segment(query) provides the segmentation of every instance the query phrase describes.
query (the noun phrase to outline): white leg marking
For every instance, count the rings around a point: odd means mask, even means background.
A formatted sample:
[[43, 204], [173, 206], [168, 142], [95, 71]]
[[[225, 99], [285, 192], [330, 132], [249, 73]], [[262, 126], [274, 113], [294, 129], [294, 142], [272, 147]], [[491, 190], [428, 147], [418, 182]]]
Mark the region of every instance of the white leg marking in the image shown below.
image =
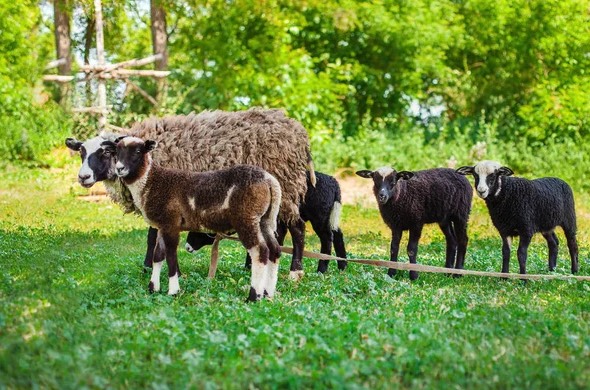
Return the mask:
[[174, 295], [178, 294], [180, 290], [179, 286], [179, 282], [178, 273], [175, 274], [175, 275], [169, 278], [169, 286], [168, 295]]
[[273, 297], [276, 291], [276, 287], [278, 279], [278, 268], [279, 270], [278, 258], [276, 262], [271, 262], [269, 261], [266, 267], [267, 269], [267, 280], [266, 289], [269, 299]]
[[163, 262], [164, 261], [159, 261], [161, 262], [153, 262], [152, 275], [150, 280], [152, 284], [154, 292], [159, 292], [160, 290], [160, 273], [162, 268]]
[[264, 292], [264, 288], [266, 284], [266, 266], [260, 262], [260, 257], [259, 248], [256, 246], [248, 249], [248, 253], [250, 254], [252, 261], [251, 286], [254, 288], [258, 296], [262, 297]]

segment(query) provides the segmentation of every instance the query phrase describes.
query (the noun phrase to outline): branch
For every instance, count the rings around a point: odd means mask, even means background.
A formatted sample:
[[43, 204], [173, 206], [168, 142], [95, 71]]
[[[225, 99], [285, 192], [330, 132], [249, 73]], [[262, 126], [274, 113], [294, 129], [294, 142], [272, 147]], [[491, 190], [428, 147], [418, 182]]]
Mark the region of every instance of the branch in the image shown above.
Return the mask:
[[44, 75], [43, 78], [44, 81], [54, 81], [64, 83], [74, 80], [75, 76], [55, 75]]
[[46, 65], [45, 70], [46, 70], [58, 67], [58, 66], [63, 65], [66, 63], [66, 59], [64, 58], [59, 58], [61, 59], [54, 60], [50, 62]]
[[133, 89], [135, 90], [142, 96], [155, 106], [157, 105], [157, 101], [144, 90], [140, 87], [131, 81], [127, 79], [126, 78], [126, 83]]

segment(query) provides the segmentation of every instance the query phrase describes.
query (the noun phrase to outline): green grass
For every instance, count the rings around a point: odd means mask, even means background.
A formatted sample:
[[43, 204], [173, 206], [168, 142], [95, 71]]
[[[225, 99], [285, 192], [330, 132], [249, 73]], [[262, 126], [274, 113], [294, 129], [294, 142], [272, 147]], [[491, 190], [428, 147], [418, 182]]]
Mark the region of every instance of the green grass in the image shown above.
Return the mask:
[[[315, 275], [316, 261], [305, 260], [306, 277], [299, 284], [288, 281], [289, 255], [282, 258], [277, 298], [253, 304], [245, 304], [250, 275], [243, 267], [244, 250], [237, 243], [222, 241], [220, 263], [215, 281], [207, 280], [209, 250], [193, 255], [180, 251], [182, 293], [176, 298], [146, 292], [149, 276], [141, 272], [146, 230], [142, 219], [124, 214], [110, 202], [89, 203], [77, 196], [86, 192], [74, 182], [76, 170], [74, 162], [62, 170], [30, 170], [10, 167], [0, 178], [0, 388], [66, 388], [285, 388], [331, 387], [338, 388], [586, 388], [590, 382], [590, 283], [559, 281], [523, 282], [471, 277], [456, 278], [422, 273], [418, 281], [410, 282], [406, 272], [389, 279], [384, 270], [353, 264], [341, 274], [332, 263], [327, 275]], [[342, 225], [350, 254], [355, 257], [387, 258], [389, 236], [376, 210], [346, 206]], [[500, 243], [481, 200], [476, 199], [470, 228], [470, 243], [466, 265], [470, 270], [500, 270]], [[442, 266], [444, 262], [444, 240], [437, 227], [428, 227], [420, 244], [419, 263]], [[581, 275], [590, 275], [588, 197], [578, 194]], [[546, 248], [542, 238], [536, 238], [529, 252], [528, 273], [547, 273]], [[561, 233], [558, 273], [568, 274], [569, 262]], [[308, 248], [318, 251], [318, 239], [308, 234]], [[517, 272], [517, 263], [513, 255], [512, 272]], [[402, 249], [402, 261], [408, 261]]]

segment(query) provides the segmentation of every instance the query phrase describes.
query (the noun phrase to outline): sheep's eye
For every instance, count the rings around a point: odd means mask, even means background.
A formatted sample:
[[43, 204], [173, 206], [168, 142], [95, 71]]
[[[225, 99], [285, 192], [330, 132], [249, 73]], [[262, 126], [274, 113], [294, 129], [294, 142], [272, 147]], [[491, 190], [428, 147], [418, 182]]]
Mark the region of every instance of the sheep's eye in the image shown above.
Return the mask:
[[136, 152], [136, 154], [140, 154], [141, 152], [141, 150], [137, 149]]

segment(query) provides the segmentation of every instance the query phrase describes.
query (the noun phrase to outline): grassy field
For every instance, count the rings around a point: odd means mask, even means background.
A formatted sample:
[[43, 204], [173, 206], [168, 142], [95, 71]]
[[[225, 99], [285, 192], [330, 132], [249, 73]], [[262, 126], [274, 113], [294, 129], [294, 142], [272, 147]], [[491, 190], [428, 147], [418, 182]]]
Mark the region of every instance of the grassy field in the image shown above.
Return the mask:
[[[74, 182], [77, 169], [74, 161], [62, 170], [30, 170], [10, 167], [0, 177], [0, 388], [77, 388], [311, 388], [587, 388], [590, 381], [590, 283], [559, 281], [523, 282], [470, 277], [455, 279], [440, 275], [421, 274], [420, 279], [411, 283], [406, 272], [389, 279], [384, 270], [353, 264], [341, 274], [332, 263], [326, 275], [315, 275], [316, 261], [306, 260], [306, 277], [297, 284], [287, 280], [289, 255], [282, 258], [277, 297], [273, 301], [245, 304], [250, 275], [243, 267], [244, 250], [236, 243], [224, 241], [216, 280], [206, 280], [209, 250], [193, 255], [180, 251], [182, 293], [177, 298], [147, 293], [148, 275], [141, 272], [146, 228], [142, 219], [124, 214], [109, 201], [87, 202], [78, 196], [87, 193]], [[387, 259], [389, 235], [376, 210], [349, 205], [344, 210], [342, 226], [351, 256]], [[501, 267], [500, 240], [492, 226], [483, 202], [476, 198], [469, 231], [471, 239], [466, 262], [467, 269], [498, 271]], [[577, 193], [581, 275], [590, 275], [588, 252], [590, 240], [589, 197]], [[444, 265], [444, 239], [437, 227], [427, 227], [419, 251], [419, 264]], [[529, 251], [528, 273], [547, 273], [547, 249], [541, 237], [537, 237]], [[557, 273], [568, 274], [570, 266], [562, 232]], [[320, 243], [308, 233], [308, 248], [317, 251]], [[510, 270], [518, 270], [514, 252]], [[401, 261], [408, 261], [403, 250]]]

